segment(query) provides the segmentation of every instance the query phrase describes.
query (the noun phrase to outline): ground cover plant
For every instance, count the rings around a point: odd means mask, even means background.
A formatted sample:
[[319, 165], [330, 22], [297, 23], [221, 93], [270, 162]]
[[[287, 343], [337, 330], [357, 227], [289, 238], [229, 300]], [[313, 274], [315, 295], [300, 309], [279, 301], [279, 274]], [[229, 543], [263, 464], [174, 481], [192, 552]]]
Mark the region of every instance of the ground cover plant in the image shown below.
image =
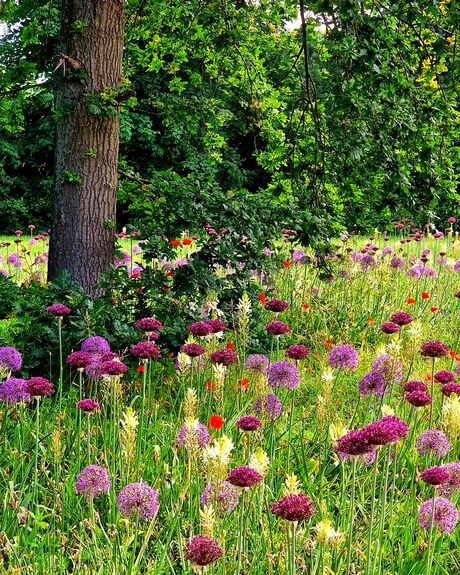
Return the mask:
[[[27, 340], [16, 301], [2, 323], [0, 410], [0, 569], [6, 573], [197, 573], [426, 574], [458, 572], [460, 461], [460, 350], [458, 324], [460, 297], [460, 246], [454, 217], [442, 233], [416, 228], [408, 222], [395, 222], [391, 235], [376, 231], [370, 236], [341, 236], [324, 256], [296, 243], [293, 231], [284, 229], [279, 242], [265, 248], [251, 281], [239, 297], [225, 298], [238, 279], [238, 261], [207, 269], [213, 290], [201, 302], [177, 288], [175, 273], [192, 269], [200, 255], [190, 233], [168, 242], [171, 251], [166, 259], [144, 260], [139, 236], [123, 237], [111, 291], [98, 302], [66, 289], [64, 284], [51, 287], [25, 273], [28, 294], [35, 293], [31, 307], [45, 329], [38, 332], [30, 321], [27, 328], [43, 340]], [[9, 261], [12, 245], [4, 246], [8, 288], [24, 269]], [[32, 345], [49, 350], [36, 365], [27, 361]], [[173, 303], [180, 311], [183, 322], [168, 320]], [[152, 273], [164, 282], [154, 291]], [[264, 274], [264, 261], [277, 271]], [[214, 273], [223, 283], [211, 282]]]

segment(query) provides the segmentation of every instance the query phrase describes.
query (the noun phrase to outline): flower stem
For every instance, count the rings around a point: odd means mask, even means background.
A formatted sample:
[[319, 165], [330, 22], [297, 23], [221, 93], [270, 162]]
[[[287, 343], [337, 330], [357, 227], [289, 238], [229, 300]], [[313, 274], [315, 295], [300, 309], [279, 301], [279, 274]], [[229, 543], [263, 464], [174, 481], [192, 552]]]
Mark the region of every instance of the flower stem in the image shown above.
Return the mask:
[[352, 487], [350, 507], [350, 512], [348, 528], [347, 555], [347, 560], [345, 573], [350, 574], [351, 555], [352, 539], [353, 533], [354, 513], [355, 503], [356, 473], [357, 457], [352, 457]]

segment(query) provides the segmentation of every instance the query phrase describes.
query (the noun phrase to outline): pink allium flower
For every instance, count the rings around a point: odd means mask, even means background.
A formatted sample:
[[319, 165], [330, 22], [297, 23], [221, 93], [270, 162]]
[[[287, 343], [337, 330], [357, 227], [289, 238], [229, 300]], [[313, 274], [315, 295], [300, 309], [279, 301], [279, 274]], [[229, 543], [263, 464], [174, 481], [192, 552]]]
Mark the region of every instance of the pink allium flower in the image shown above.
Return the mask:
[[447, 482], [449, 478], [449, 472], [442, 467], [434, 466], [423, 470], [420, 475], [420, 479], [426, 483], [436, 486]]
[[290, 494], [284, 497], [270, 506], [271, 513], [289, 521], [300, 521], [306, 519], [310, 519], [313, 515], [317, 513], [312, 501], [308, 497], [301, 493], [296, 494]]
[[238, 419], [235, 425], [240, 429], [247, 432], [249, 431], [253, 431], [257, 429], [263, 427], [261, 422], [256, 416], [250, 415], [246, 415], [248, 416], [243, 416]]
[[442, 384], [447, 384], [453, 382], [455, 379], [455, 374], [450, 371], [446, 370], [440, 370], [434, 374], [434, 378], [435, 382]]
[[106, 353], [110, 352], [110, 346], [107, 340], [100, 336], [92, 336], [83, 341], [81, 345], [81, 351], [89, 353], [95, 355], [102, 355]]
[[416, 448], [420, 456], [424, 456], [429, 454], [433, 454], [438, 457], [442, 458], [447, 454], [450, 445], [447, 436], [442, 431], [431, 429], [422, 432], [416, 439]]
[[196, 322], [191, 324], [187, 327], [187, 331], [193, 335], [199, 337], [203, 337], [211, 333], [212, 333], [212, 327], [207, 323], [203, 321], [199, 322]]
[[28, 380], [28, 390], [31, 396], [34, 397], [49, 396], [56, 392], [53, 384], [48, 379], [41, 377], [33, 377]]
[[247, 466], [241, 466], [231, 470], [226, 479], [226, 481], [237, 487], [244, 487], [242, 488], [250, 487], [262, 481], [263, 477], [258, 472], [251, 468]]
[[406, 422], [393, 415], [383, 417], [383, 418], [365, 426], [362, 430], [365, 434], [368, 440], [371, 445], [384, 445], [396, 442], [407, 436], [409, 427]]
[[294, 344], [286, 349], [285, 352], [286, 357], [296, 360], [296, 361], [308, 358], [310, 354], [309, 348], [303, 345], [299, 344]]
[[78, 494], [83, 493], [86, 499], [89, 500], [91, 495], [94, 499], [98, 497], [103, 493], [108, 493], [110, 489], [110, 478], [108, 472], [104, 469], [96, 465], [90, 465], [86, 467], [77, 475], [75, 489]]
[[274, 336], [278, 336], [283, 334], [288, 333], [291, 331], [289, 327], [284, 323], [280, 321], [274, 321], [270, 323], [269, 323], [265, 326], [265, 330], [269, 333]]
[[[434, 514], [433, 525], [441, 530], [445, 534], [449, 534], [453, 532], [458, 522], [459, 514], [457, 509], [454, 504], [444, 497], [436, 497], [434, 500]], [[433, 503], [433, 499], [429, 499], [420, 506], [418, 514], [418, 519], [421, 526], [426, 530], [430, 529]]]
[[202, 346], [196, 343], [187, 343], [189, 344], [184, 344], [180, 349], [181, 352], [184, 353], [190, 357], [198, 357], [204, 354], [206, 350], [205, 347]]
[[210, 537], [201, 535], [197, 535], [185, 544], [184, 557], [193, 563], [199, 566], [205, 566], [210, 564], [220, 558], [223, 553], [222, 547]]
[[51, 314], [60, 317], [62, 317], [70, 314], [72, 310], [68, 307], [63, 304], [57, 303], [47, 307], [47, 311]]
[[265, 303], [264, 306], [265, 309], [276, 313], [283, 311], [289, 308], [289, 304], [283, 300], [281, 299], [271, 299]]
[[156, 331], [161, 330], [163, 326], [161, 322], [155, 318], [148, 317], [140, 319], [135, 322], [135, 327], [148, 333]]
[[390, 321], [391, 322], [386, 322], [381, 324], [379, 327], [380, 330], [387, 335], [399, 332], [400, 330], [400, 326], [394, 322]]
[[419, 390], [415, 390], [406, 394], [405, 397], [406, 401], [415, 407], [421, 407], [429, 405], [432, 403], [432, 398], [430, 394]]
[[233, 351], [229, 349], [225, 348], [221, 348], [216, 350], [209, 355], [209, 361], [214, 364], [220, 364], [225, 366], [229, 366], [229, 365], [238, 363], [238, 358], [237, 354]]
[[94, 360], [94, 356], [90, 353], [83, 351], [77, 351], [70, 354], [66, 359], [67, 364], [77, 368], [82, 369], [91, 364]]
[[227, 330], [227, 327], [221, 320], [217, 319], [209, 319], [204, 321], [204, 323], [208, 325], [210, 328], [210, 332], [208, 333], [220, 333]]
[[410, 380], [403, 386], [403, 390], [407, 392], [420, 391], [424, 392], [428, 391], [428, 387], [424, 382], [417, 380]]
[[421, 345], [420, 348], [421, 355], [425, 357], [438, 358], [445, 357], [449, 355], [449, 347], [445, 344], [438, 340], [431, 340]]
[[446, 384], [442, 387], [441, 392], [444, 396], [451, 397], [449, 396], [453, 393], [460, 397], [460, 384], [456, 383], [450, 383]]
[[143, 341], [136, 344], [131, 347], [130, 352], [133, 356], [138, 357], [145, 360], [152, 359], [158, 359], [160, 356], [160, 350], [158, 346], [153, 343], [149, 341]]
[[84, 399], [79, 401], [76, 405], [76, 407], [86, 413], [92, 413], [97, 410], [100, 406], [99, 403], [90, 398], [88, 399]]
[[136, 515], [139, 519], [150, 520], [157, 514], [159, 506], [158, 494], [158, 490], [154, 489], [147, 484], [142, 482], [137, 482], [126, 485], [119, 494], [117, 498], [116, 504], [120, 512], [125, 516], [130, 518]]

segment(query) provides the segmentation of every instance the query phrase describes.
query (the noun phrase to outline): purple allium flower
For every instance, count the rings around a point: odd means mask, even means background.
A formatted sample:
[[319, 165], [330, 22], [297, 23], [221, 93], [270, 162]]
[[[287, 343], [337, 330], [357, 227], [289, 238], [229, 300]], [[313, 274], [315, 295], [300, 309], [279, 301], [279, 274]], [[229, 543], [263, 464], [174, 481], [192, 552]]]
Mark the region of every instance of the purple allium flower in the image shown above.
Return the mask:
[[31, 396], [34, 397], [49, 396], [56, 392], [53, 384], [48, 379], [41, 377], [33, 377], [28, 380], [28, 390]]
[[374, 267], [377, 263], [374, 257], [369, 254], [364, 254], [360, 262], [364, 269], [366, 269], [366, 270], [370, 267]]
[[339, 369], [344, 368], [354, 371], [357, 367], [358, 363], [358, 353], [352, 345], [344, 344], [340, 344], [331, 349], [328, 359], [328, 366]]
[[185, 425], [180, 428], [177, 437], [177, 444], [182, 445], [188, 449], [196, 445], [202, 448], [209, 444], [210, 440], [210, 435], [207, 427], [203, 424], [196, 420], [193, 432], [194, 437], [190, 437], [190, 432], [189, 428]]
[[460, 291], [458, 291], [454, 293], [454, 297], [459, 298], [460, 298]]
[[456, 222], [456, 218], [454, 217], [450, 217], [446, 220], [450, 223], [454, 223]]
[[400, 361], [396, 358], [388, 354], [384, 354], [377, 357], [372, 366], [372, 371], [379, 373], [384, 376], [385, 380], [385, 388], [392, 382], [400, 383], [402, 376], [402, 365]]
[[400, 331], [400, 326], [394, 322], [390, 321], [391, 322], [385, 322], [380, 325], [379, 328], [383, 333], [387, 334], [391, 334], [396, 333]]
[[402, 258], [395, 256], [390, 260], [389, 264], [389, 268], [390, 267], [394, 269], [404, 269], [405, 267], [405, 262]]
[[412, 322], [414, 319], [412, 315], [406, 312], [400, 311], [393, 313], [390, 317], [390, 321], [400, 326], [406, 325]]
[[17, 371], [21, 368], [22, 364], [22, 356], [14, 347], [6, 346], [4, 347], [0, 347], [0, 369], [5, 369], [9, 371]]
[[67, 364], [77, 368], [82, 369], [91, 364], [94, 360], [93, 354], [83, 351], [77, 351], [70, 354], [66, 359]]
[[449, 472], [442, 467], [434, 466], [423, 470], [420, 475], [420, 479], [426, 483], [433, 485], [440, 485], [447, 482], [449, 478]]
[[142, 330], [147, 333], [150, 333], [156, 331], [161, 330], [163, 326], [161, 322], [155, 318], [152, 317], [142, 318], [135, 322], [135, 328]]
[[365, 433], [370, 444], [375, 445], [384, 445], [396, 442], [407, 436], [409, 427], [406, 422], [393, 415], [383, 417], [383, 418], [365, 426], [362, 430]]
[[117, 497], [116, 504], [120, 512], [123, 515], [129, 518], [136, 516], [140, 519], [151, 520], [157, 514], [159, 506], [158, 494], [158, 490], [154, 489], [144, 482], [135, 482], [125, 486]]
[[432, 398], [430, 394], [419, 390], [415, 390], [405, 394], [405, 398], [407, 402], [415, 407], [421, 407], [429, 405], [432, 403]]
[[337, 439], [336, 444], [334, 447], [334, 451], [338, 454], [341, 459], [345, 459], [349, 456], [361, 456], [374, 450], [373, 446], [370, 443], [367, 434], [361, 429], [359, 430], [351, 430], [341, 437]]
[[149, 341], [143, 341], [139, 342], [131, 347], [130, 352], [133, 356], [138, 357], [145, 360], [150, 359], [158, 359], [160, 356], [160, 350], [158, 346], [153, 343]]
[[290, 494], [273, 503], [270, 507], [271, 513], [280, 517], [285, 520], [292, 521], [300, 521], [304, 519], [310, 519], [313, 515], [317, 513], [312, 501], [308, 497], [301, 493], [296, 494]]
[[442, 387], [441, 392], [444, 396], [451, 397], [449, 396], [453, 393], [460, 397], [460, 384], [456, 383], [450, 383], [446, 384]]
[[247, 466], [241, 466], [231, 470], [226, 479], [226, 481], [237, 487], [250, 487], [262, 481], [263, 477], [258, 472], [251, 468]]
[[238, 357], [236, 353], [232, 350], [226, 348], [222, 348], [216, 350], [209, 355], [209, 361], [214, 364], [220, 364], [225, 366], [229, 366], [229, 365], [238, 363]]
[[256, 401], [254, 406], [254, 410], [259, 416], [272, 421], [276, 420], [280, 415], [282, 410], [282, 406], [281, 402], [278, 397], [274, 394], [269, 394], [265, 396], [260, 396]]
[[100, 336], [92, 336], [83, 341], [81, 345], [81, 351], [89, 353], [95, 355], [102, 355], [106, 353], [110, 352], [110, 346], [107, 340]]
[[453, 382], [455, 379], [455, 374], [447, 370], [440, 370], [434, 374], [434, 378], [435, 382], [442, 384], [447, 384]]
[[289, 304], [283, 300], [281, 299], [271, 299], [265, 303], [264, 306], [265, 309], [276, 313], [279, 312], [283, 311], [289, 308]]
[[274, 321], [269, 323], [265, 326], [265, 330], [269, 333], [274, 336], [278, 336], [289, 332], [292, 330], [286, 324], [280, 321]]
[[428, 391], [428, 387], [424, 382], [416, 380], [410, 380], [403, 386], [403, 390], [407, 392], [420, 391], [424, 392]]
[[261, 422], [256, 416], [250, 415], [246, 415], [248, 416], [243, 416], [238, 419], [235, 426], [244, 431], [253, 431], [263, 426]]
[[234, 510], [239, 501], [239, 493], [236, 487], [227, 481], [220, 483], [212, 482], [207, 485], [201, 497], [201, 505], [206, 506], [213, 505], [217, 510], [220, 516], [221, 516]]
[[449, 441], [446, 435], [441, 430], [430, 429], [422, 432], [416, 439], [416, 448], [420, 456], [424, 456], [429, 454], [433, 454], [438, 457], [443, 458], [447, 453], [449, 449]]
[[443, 483], [439, 490], [440, 494], [446, 497], [450, 497], [458, 490], [460, 490], [460, 462], [453, 462], [445, 464], [441, 467], [448, 472], [449, 477], [447, 481]]
[[184, 552], [184, 557], [193, 563], [199, 566], [205, 566], [211, 564], [222, 556], [223, 550], [221, 546], [210, 537], [201, 535], [195, 535], [190, 541], [186, 542]]
[[95, 498], [99, 497], [102, 493], [108, 493], [110, 489], [110, 478], [108, 472], [104, 469], [96, 465], [89, 465], [82, 470], [76, 477], [76, 482], [75, 489], [78, 494], [83, 493], [86, 499], [89, 500], [91, 496]]
[[204, 321], [204, 323], [210, 327], [210, 332], [208, 332], [214, 334], [216, 333], [220, 333], [227, 330], [227, 327], [221, 320], [217, 319], [209, 319]]
[[76, 405], [76, 407], [86, 413], [92, 413], [97, 410], [100, 406], [99, 403], [90, 398], [88, 399], [84, 399], [79, 401]]
[[309, 348], [303, 345], [299, 344], [294, 344], [286, 349], [285, 352], [286, 357], [296, 360], [296, 361], [308, 358], [310, 354]]
[[203, 337], [211, 333], [212, 333], [212, 329], [210, 325], [209, 324], [203, 321], [199, 322], [196, 322], [191, 324], [187, 327], [187, 331], [193, 335], [199, 337]]
[[382, 251], [382, 255], [384, 255], [384, 256], [389, 254], [393, 254], [395, 249], [390, 246], [385, 246]]
[[244, 363], [244, 369], [258, 374], [265, 375], [269, 364], [269, 360], [268, 357], [262, 354], [250, 354], [246, 359]]
[[205, 347], [202, 346], [196, 343], [187, 343], [189, 344], [184, 344], [180, 349], [181, 352], [184, 353], [190, 357], [198, 357], [204, 354], [206, 350]]
[[420, 346], [420, 351], [422, 356], [426, 357], [435, 358], [439, 358], [444, 357], [449, 355], [449, 347], [445, 344], [438, 340], [430, 340]]
[[292, 252], [291, 259], [293, 263], [303, 264], [305, 261], [307, 257], [305, 253], [301, 250], [300, 249], [296, 249]]
[[[449, 534], [453, 532], [458, 521], [459, 515], [458, 511], [454, 504], [444, 497], [436, 497], [434, 500], [434, 512], [433, 525], [437, 527], [445, 534]], [[430, 529], [433, 503], [433, 499], [429, 499], [420, 506], [418, 516], [419, 524], [426, 530]]]
[[47, 307], [47, 311], [51, 314], [60, 317], [62, 317], [70, 314], [72, 310], [68, 307], [63, 304], [57, 303]]
[[367, 374], [362, 377], [359, 383], [359, 393], [361, 396], [374, 395], [378, 397], [382, 397], [385, 391], [385, 377], [381, 374], [377, 372], [372, 372]]
[[24, 267], [19, 255], [17, 252], [14, 252], [8, 256], [7, 261], [8, 263], [12, 265], [16, 268], [20, 268]]
[[100, 375], [115, 376], [121, 375], [125, 373], [128, 368], [125, 364], [120, 361], [114, 360], [109, 360], [101, 363], [99, 369]]
[[293, 363], [287, 360], [283, 360], [275, 362], [268, 367], [267, 372], [269, 386], [276, 389], [281, 387], [291, 390], [295, 389], [300, 384], [300, 375], [297, 366]]
[[453, 267], [453, 271], [459, 271], [460, 269], [460, 260], [456, 262], [455, 263]]
[[25, 402], [30, 400], [30, 394], [28, 388], [28, 382], [24, 379], [11, 377], [0, 385], [0, 399], [7, 403], [13, 404], [19, 402]]

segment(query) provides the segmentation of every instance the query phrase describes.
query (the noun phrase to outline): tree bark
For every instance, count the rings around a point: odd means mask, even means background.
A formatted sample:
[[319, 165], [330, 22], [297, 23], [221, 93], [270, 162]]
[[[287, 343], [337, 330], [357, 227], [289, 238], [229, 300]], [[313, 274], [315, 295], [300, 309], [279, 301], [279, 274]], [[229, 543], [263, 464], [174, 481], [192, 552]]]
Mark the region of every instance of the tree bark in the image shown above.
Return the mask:
[[116, 98], [122, 79], [122, 62], [124, 19], [124, 0], [63, 0], [61, 22], [61, 53], [54, 73], [56, 130], [54, 213], [50, 246], [48, 279], [54, 279], [64, 270], [90, 294], [95, 294], [94, 287], [103, 272], [109, 270], [114, 258], [114, 230], [116, 215], [116, 200], [119, 135], [119, 112]]

